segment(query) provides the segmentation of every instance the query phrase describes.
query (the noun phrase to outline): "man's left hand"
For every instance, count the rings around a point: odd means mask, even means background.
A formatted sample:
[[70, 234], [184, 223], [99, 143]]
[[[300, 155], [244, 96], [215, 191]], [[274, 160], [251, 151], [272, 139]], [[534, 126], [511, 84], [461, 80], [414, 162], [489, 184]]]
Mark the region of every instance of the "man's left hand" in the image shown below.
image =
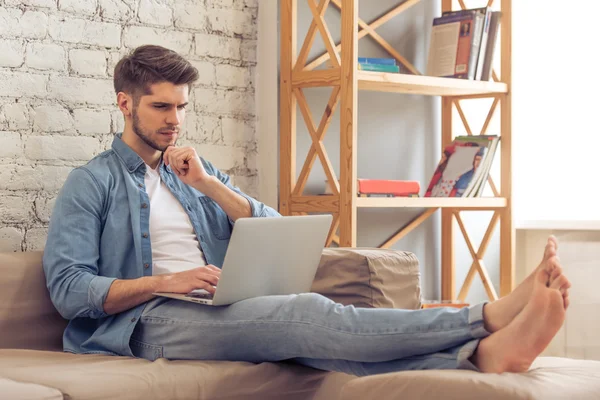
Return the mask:
[[174, 146], [170, 146], [164, 151], [163, 158], [166, 166], [170, 165], [172, 170], [182, 182], [199, 190], [212, 179], [212, 176], [207, 173], [196, 151], [193, 147], [183, 147], [179, 148]]

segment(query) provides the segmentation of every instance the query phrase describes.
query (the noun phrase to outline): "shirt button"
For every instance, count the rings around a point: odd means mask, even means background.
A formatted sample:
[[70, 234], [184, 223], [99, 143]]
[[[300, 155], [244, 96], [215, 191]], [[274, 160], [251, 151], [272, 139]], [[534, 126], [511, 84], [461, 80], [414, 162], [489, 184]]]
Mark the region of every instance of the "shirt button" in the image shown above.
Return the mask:
[[144, 266], [144, 268], [149, 268], [150, 264], [149, 266], [149, 263], [145, 263]]
[[136, 322], [136, 318], [135, 317], [131, 319], [131, 322]]
[[139, 188], [143, 188], [144, 187], [143, 184], [140, 183], [138, 184]]
[[142, 237], [143, 235], [143, 238], [148, 238], [148, 233], [143, 233]]
[[145, 209], [146, 208], [148, 207], [147, 203], [143, 203], [141, 207]]
[[187, 210], [191, 212], [191, 206], [187, 205], [189, 206], [186, 206]]

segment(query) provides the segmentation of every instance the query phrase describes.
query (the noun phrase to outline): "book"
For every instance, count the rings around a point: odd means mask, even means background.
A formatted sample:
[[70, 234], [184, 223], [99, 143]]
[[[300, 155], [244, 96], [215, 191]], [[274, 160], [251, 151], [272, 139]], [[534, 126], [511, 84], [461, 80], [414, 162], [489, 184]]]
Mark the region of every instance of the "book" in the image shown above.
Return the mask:
[[489, 81], [492, 77], [492, 70], [493, 58], [497, 41], [498, 32], [501, 19], [501, 12], [497, 11], [493, 11], [490, 19], [489, 32], [488, 32], [486, 52], [481, 70], [481, 80], [485, 81]]
[[417, 181], [393, 180], [372, 179], [358, 179], [358, 194], [389, 194], [393, 196], [404, 196], [417, 195], [420, 191], [420, 183]]
[[455, 138], [456, 141], [461, 142], [476, 142], [483, 146], [487, 147], [484, 158], [480, 160], [480, 164], [477, 172], [465, 190], [463, 197], [479, 197], [483, 191], [483, 189], [491, 168], [492, 161], [498, 145], [500, 137], [493, 135], [484, 135], [474, 136], [468, 135], [470, 136], [459, 136]]
[[469, 11], [475, 11], [484, 16], [484, 26], [481, 37], [481, 42], [476, 69], [475, 79], [480, 80], [487, 81], [491, 79], [492, 65], [495, 50], [496, 46], [499, 28], [502, 13], [499, 11], [492, 11], [491, 7], [482, 7], [467, 10], [449, 11], [444, 12], [442, 16], [461, 14], [465, 14]]
[[362, 64], [367, 64], [388, 65], [397, 65], [396, 59], [392, 58], [384, 58], [362, 57], [358, 57], [358, 62]]
[[[398, 180], [368, 179], [357, 179], [357, 194], [362, 197], [419, 197], [420, 185], [419, 181]], [[330, 185], [329, 180], [325, 180], [325, 189], [323, 194], [328, 195], [333, 193]]]
[[478, 183], [478, 188], [473, 197], [480, 197], [483, 193], [484, 188], [489, 176], [494, 158], [496, 152], [500, 141], [499, 136], [489, 151], [485, 161], [484, 162], [484, 170], [483, 170], [480, 183]]
[[465, 79], [474, 79], [481, 41], [481, 33], [483, 29], [483, 15], [477, 11], [469, 10], [458, 12], [434, 18], [431, 32], [427, 68], [427, 74], [431, 76], [449, 77]]
[[362, 193], [358, 196], [363, 198], [368, 197], [366, 198], [375, 197], [384, 197], [388, 198], [399, 197], [405, 197], [412, 198], [419, 197], [419, 193], [411, 194], [399, 195], [392, 193], [380, 193], [366, 194]]
[[480, 9], [484, 18], [483, 26], [482, 31], [480, 38], [480, 44], [478, 53], [478, 57], [475, 74], [475, 80], [481, 80], [483, 69], [484, 60], [487, 52], [488, 38], [491, 20], [492, 12], [491, 7], [485, 7]]
[[487, 48], [489, 31], [491, 19], [492, 11], [491, 7], [487, 6], [488, 7], [484, 7], [462, 10], [442, 12], [442, 16], [459, 15], [468, 15], [473, 12], [479, 13], [483, 18], [483, 25], [480, 34], [478, 38], [479, 42], [479, 47], [477, 50], [474, 80], [480, 80], [482, 75], [482, 70]]
[[[489, 173], [489, 165], [500, 137], [493, 135], [483, 135], [481, 136], [460, 136], [455, 138], [445, 149], [426, 190], [425, 197], [473, 197], [482, 191], [480, 187], [484, 182], [485, 172]], [[495, 149], [491, 153], [490, 149]]]
[[395, 73], [399, 72], [399, 66], [395, 65], [377, 64], [367, 64], [359, 63], [358, 66], [358, 70], [368, 71], [381, 72], [386, 72]]

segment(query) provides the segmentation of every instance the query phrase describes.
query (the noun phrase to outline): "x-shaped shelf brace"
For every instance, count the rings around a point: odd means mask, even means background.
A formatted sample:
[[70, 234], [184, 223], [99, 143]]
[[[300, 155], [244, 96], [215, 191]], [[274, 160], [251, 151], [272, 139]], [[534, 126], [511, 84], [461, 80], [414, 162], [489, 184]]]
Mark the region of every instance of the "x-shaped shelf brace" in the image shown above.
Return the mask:
[[466, 242], [468, 248], [473, 260], [462, 287], [458, 296], [458, 300], [464, 302], [471, 286], [475, 273], [478, 272], [481, 278], [484, 287], [490, 300], [497, 300], [498, 296], [494, 288], [483, 261], [483, 258], [488, 246], [494, 230], [499, 220], [500, 215], [498, 211], [495, 211], [490, 222], [479, 247], [476, 252], [461, 217], [459, 211], [455, 211], [454, 215]]
[[[419, 2], [421, 0], [407, 0], [376, 20], [368, 24], [359, 18], [358, 22], [360, 29], [357, 36], [359, 40], [368, 35], [379, 44], [393, 57], [408, 70], [413, 74], [418, 75], [422, 75], [410, 62], [399, 53], [384, 39], [378, 34], [375, 30], [393, 18]], [[327, 51], [320, 55], [307, 65], [305, 65], [310, 46], [305, 47], [307, 42], [305, 41], [296, 66], [296, 71], [309, 71], [313, 70], [330, 59], [334, 67], [339, 67], [339, 54], [341, 47], [340, 42], [334, 45], [330, 35], [324, 36], [322, 32], [327, 29], [319, 28], [322, 33], [323, 38]], [[324, 4], [323, 8], [318, 9], [313, 0], [307, 0], [314, 16], [318, 16], [317, 26], [324, 25], [323, 17], [326, 7], [331, 1], [340, 11], [342, 7], [342, 0], [321, 0], [320, 7]], [[311, 34], [311, 45], [317, 25], [313, 29], [314, 20], [307, 34], [307, 40]]]
[[340, 195], [339, 183], [327, 154], [323, 141], [325, 135], [332, 118], [333, 113], [339, 101], [340, 87], [336, 85], [333, 89], [318, 128], [315, 128], [314, 122], [303, 91], [299, 88], [294, 88], [293, 90], [298, 102], [299, 107], [312, 140], [312, 144], [307, 155], [296, 185], [292, 195], [301, 195], [304, 189], [316, 157], [318, 155], [331, 186], [334, 195]]

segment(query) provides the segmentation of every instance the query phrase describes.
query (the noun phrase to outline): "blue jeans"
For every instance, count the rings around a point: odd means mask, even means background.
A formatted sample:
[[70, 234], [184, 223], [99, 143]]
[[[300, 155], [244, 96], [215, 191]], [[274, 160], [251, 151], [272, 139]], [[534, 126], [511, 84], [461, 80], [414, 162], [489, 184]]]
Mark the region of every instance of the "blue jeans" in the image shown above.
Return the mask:
[[338, 371], [360, 376], [405, 370], [424, 369], [477, 369], [469, 360], [476, 349], [480, 339], [489, 335], [483, 324], [483, 304], [461, 309], [451, 308], [437, 308], [421, 310], [379, 309], [357, 308], [336, 303], [318, 294], [308, 293], [299, 295], [259, 297], [238, 302], [228, 306], [209, 306], [164, 298], [157, 298], [148, 302], [131, 338], [130, 345], [134, 356], [152, 360], [159, 358], [177, 359], [247, 361], [257, 363], [287, 360], [323, 370]]

